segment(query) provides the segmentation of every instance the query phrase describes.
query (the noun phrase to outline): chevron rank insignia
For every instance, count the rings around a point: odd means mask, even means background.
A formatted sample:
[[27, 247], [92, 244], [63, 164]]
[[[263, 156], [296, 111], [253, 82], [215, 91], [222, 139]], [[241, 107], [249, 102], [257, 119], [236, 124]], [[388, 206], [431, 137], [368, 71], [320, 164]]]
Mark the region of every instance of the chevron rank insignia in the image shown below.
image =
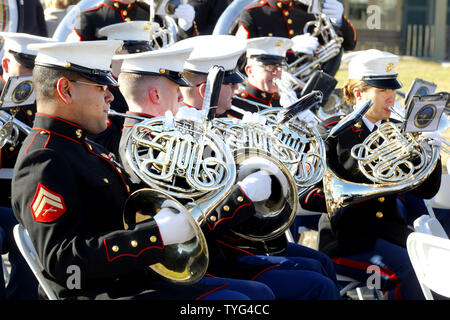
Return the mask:
[[50, 222], [54, 221], [60, 217], [66, 211], [66, 207], [62, 196], [50, 190], [40, 183], [38, 184], [34, 198], [31, 204], [31, 209], [33, 216], [34, 220], [38, 222]]

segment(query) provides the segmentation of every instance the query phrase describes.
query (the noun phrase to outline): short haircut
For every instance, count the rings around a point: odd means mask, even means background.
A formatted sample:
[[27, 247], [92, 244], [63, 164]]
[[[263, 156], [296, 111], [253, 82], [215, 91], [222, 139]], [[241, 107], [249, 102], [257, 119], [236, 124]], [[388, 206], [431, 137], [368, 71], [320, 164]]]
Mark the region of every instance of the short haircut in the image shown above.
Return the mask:
[[127, 101], [132, 102], [139, 104], [144, 101], [144, 99], [147, 94], [147, 90], [145, 90], [149, 85], [150, 82], [160, 79], [161, 75], [148, 75], [138, 74], [127, 72], [120, 72], [118, 79], [120, 91], [124, 97]]
[[55, 95], [54, 95], [56, 88], [57, 83], [60, 78], [64, 77], [71, 80], [78, 80], [84, 78], [75, 71], [59, 68], [55, 68], [44, 66], [36, 65], [33, 70], [33, 82], [36, 94], [36, 99], [41, 101], [50, 100], [54, 99]]

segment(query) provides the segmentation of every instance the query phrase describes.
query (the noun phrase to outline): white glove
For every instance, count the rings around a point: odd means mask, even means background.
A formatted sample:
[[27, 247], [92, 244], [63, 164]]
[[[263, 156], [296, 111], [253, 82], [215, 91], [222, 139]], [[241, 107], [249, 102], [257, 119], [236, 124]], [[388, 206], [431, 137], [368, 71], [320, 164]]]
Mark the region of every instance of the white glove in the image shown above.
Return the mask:
[[244, 192], [250, 199], [250, 200], [254, 202], [261, 201], [268, 199], [271, 194], [271, 179], [268, 173], [263, 170], [259, 170], [249, 175], [241, 181], [238, 182], [241, 188]]
[[441, 147], [442, 143], [442, 139], [438, 132], [433, 131], [435, 132], [422, 132], [422, 136], [426, 138], [427, 139], [427, 143], [431, 146], [434, 146]]
[[175, 10], [174, 15], [178, 20], [178, 25], [185, 31], [191, 28], [193, 24], [193, 21], [195, 17], [195, 10], [192, 5], [183, 3], [178, 6]]
[[299, 119], [304, 120], [308, 128], [313, 128], [317, 126], [318, 124], [317, 118], [316, 117], [314, 113], [310, 110], [305, 110], [298, 115]]
[[168, 245], [185, 242], [191, 239], [195, 236], [195, 232], [191, 227], [188, 221], [185, 217], [181, 212], [176, 213], [179, 209], [184, 210], [176, 205], [171, 203], [172, 201], [168, 200], [163, 203], [163, 207], [154, 217], [157, 224], [164, 244]]
[[203, 120], [203, 112], [192, 107], [182, 106], [181, 106], [178, 111], [176, 115], [176, 118], [180, 119], [189, 120], [199, 121]]
[[260, 115], [261, 114], [249, 112], [245, 112], [241, 120], [242, 123], [248, 123], [265, 125], [265, 124], [267, 120], [265, 117]]
[[292, 51], [302, 53], [312, 55], [317, 48], [318, 48], [319, 44], [318, 38], [310, 35], [311, 34], [303, 34], [301, 35], [294, 36], [291, 40], [293, 41]]
[[280, 99], [280, 105], [285, 108], [289, 107], [291, 105], [298, 100], [296, 92], [292, 89], [288, 87], [286, 87], [279, 91]]
[[332, 24], [338, 27], [342, 26], [342, 20], [344, 8], [342, 3], [336, 0], [326, 0], [323, 5], [322, 13], [326, 15], [331, 20]]

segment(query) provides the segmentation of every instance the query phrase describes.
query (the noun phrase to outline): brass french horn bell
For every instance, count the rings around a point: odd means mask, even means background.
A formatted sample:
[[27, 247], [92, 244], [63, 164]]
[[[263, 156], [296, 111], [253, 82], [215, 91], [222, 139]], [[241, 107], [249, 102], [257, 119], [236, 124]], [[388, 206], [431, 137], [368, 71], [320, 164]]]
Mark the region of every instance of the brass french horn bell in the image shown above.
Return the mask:
[[198, 224], [181, 203], [171, 196], [161, 191], [155, 189], [145, 188], [136, 191], [130, 195], [126, 202], [124, 212], [124, 226], [126, 230], [132, 229], [138, 224], [151, 218], [159, 212], [164, 202], [169, 201], [176, 206], [178, 210], [177, 214], [183, 214], [196, 235], [189, 240], [185, 242], [177, 244], [165, 245], [163, 251], [163, 259], [158, 263], [148, 266], [157, 274], [164, 279], [177, 284], [188, 285], [198, 282], [204, 275], [207, 269], [209, 257], [206, 240]]

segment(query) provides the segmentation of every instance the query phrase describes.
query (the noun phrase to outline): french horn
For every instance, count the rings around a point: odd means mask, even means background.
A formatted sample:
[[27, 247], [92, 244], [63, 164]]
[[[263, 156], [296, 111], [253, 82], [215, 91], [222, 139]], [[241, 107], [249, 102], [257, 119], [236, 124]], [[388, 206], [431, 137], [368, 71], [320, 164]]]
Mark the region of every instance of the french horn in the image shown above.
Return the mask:
[[[232, 231], [244, 238], [251, 240], [269, 240], [277, 237], [286, 231], [295, 217], [298, 204], [298, 194], [296, 185], [292, 174], [297, 171], [298, 164], [301, 160], [298, 151], [284, 144], [274, 135], [269, 126], [255, 123], [244, 123], [235, 119], [225, 118], [215, 118], [213, 122], [214, 129], [222, 138], [224, 142], [233, 151], [238, 175], [237, 181], [241, 181], [251, 172], [246, 169], [250, 163], [258, 162], [262, 165], [261, 169], [267, 168], [267, 172], [271, 173], [272, 185], [272, 194], [268, 200], [255, 203], [256, 215], [243, 225]], [[279, 170], [281, 175], [272, 174]], [[273, 171], [269, 168], [278, 168]]]
[[282, 110], [282, 108], [269, 108], [259, 113], [267, 118], [267, 125], [271, 126], [274, 133], [283, 144], [297, 151], [300, 157], [296, 170], [293, 174], [294, 181], [297, 187], [299, 197], [308, 191], [312, 186], [321, 181], [326, 168], [326, 154], [324, 142], [318, 131], [315, 127], [309, 128], [306, 123], [297, 116], [293, 119], [284, 125], [280, 125], [277, 120], [277, 116]]
[[137, 222], [147, 218], [159, 210], [163, 202], [169, 200], [177, 204], [180, 212], [189, 212], [186, 217], [197, 234], [194, 238], [184, 243], [165, 246], [164, 257], [162, 262], [149, 266], [153, 271], [170, 281], [180, 284], [188, 284], [195, 283], [203, 277], [207, 269], [209, 258], [206, 240], [200, 228], [213, 210], [229, 193], [236, 180], [236, 169], [233, 156], [230, 149], [223, 143], [222, 139], [209, 130], [208, 122], [203, 123], [169, 117], [158, 117], [141, 121], [134, 126], [127, 145], [126, 160], [135, 174], [152, 189], [145, 191], [145, 195], [132, 195], [128, 205], [130, 209], [124, 210], [124, 221], [127, 228]]
[[324, 191], [328, 215], [332, 218], [342, 207], [371, 198], [412, 190], [428, 178], [436, 166], [440, 155], [440, 148], [436, 146], [425, 146], [424, 137], [416, 133], [401, 132], [401, 123], [385, 122], [378, 129], [374, 131], [360, 144], [355, 145], [351, 150], [351, 156], [357, 160], [359, 169], [364, 176], [373, 183], [357, 183], [346, 180], [338, 176], [329, 166], [325, 172], [323, 178]]

